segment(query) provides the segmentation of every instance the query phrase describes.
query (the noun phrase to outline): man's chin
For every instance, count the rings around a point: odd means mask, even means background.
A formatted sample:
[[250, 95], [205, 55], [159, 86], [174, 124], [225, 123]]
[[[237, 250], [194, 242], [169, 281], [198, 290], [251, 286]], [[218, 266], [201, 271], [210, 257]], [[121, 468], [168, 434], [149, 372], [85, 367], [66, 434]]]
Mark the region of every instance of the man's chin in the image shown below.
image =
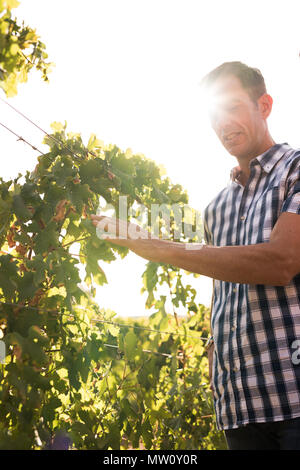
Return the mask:
[[233, 156], [237, 157], [245, 153], [245, 145], [242, 144], [246, 142], [243, 142], [243, 138], [242, 134], [238, 134], [232, 141], [230, 141], [223, 143], [224, 146], [229, 153]]
[[245, 153], [244, 148], [243, 150], [242, 146], [233, 146], [231, 147], [225, 147], [229, 154], [237, 158], [242, 157]]

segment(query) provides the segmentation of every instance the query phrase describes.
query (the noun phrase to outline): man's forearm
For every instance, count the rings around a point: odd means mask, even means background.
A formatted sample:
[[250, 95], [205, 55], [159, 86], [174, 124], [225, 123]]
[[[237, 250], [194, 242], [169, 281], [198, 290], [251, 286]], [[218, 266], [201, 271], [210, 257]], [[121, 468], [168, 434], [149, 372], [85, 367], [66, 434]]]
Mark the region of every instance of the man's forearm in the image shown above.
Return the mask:
[[[93, 224], [99, 228], [99, 223], [101, 223], [100, 235], [113, 243], [125, 246], [140, 256], [151, 261], [170, 264], [188, 271], [204, 275], [216, 279], [233, 283], [250, 284], [261, 284], [277, 286], [287, 285], [290, 281], [300, 270], [298, 243], [299, 219], [295, 219], [292, 214], [282, 214], [279, 218], [271, 233], [269, 242], [252, 245], [232, 246], [216, 246], [175, 242], [157, 238], [149, 237], [149, 232], [134, 224], [114, 218], [92, 215]], [[121, 237], [117, 236], [124, 232], [127, 236]]]
[[213, 278], [229, 282], [251, 284], [282, 285], [286, 285], [289, 281], [287, 269], [284, 260], [274, 248], [273, 244], [269, 243], [263, 243], [254, 245], [240, 246], [228, 246], [220, 247], [194, 244], [195, 249], [191, 243], [187, 249], [185, 243], [173, 242], [161, 239], [157, 240], [145, 240], [141, 239], [132, 241], [130, 249], [138, 255], [151, 261], [169, 264], [183, 269], [187, 271], [201, 274]]

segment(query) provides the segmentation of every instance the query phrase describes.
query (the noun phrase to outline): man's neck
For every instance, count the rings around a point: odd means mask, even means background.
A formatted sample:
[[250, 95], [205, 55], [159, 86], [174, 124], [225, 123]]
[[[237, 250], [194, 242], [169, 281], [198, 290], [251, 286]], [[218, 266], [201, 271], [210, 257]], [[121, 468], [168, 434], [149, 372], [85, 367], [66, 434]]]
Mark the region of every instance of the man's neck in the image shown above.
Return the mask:
[[236, 157], [238, 161], [239, 166], [241, 170], [241, 172], [238, 179], [240, 183], [244, 186], [245, 186], [249, 178], [250, 174], [250, 161], [257, 157], [257, 156], [261, 155], [273, 146], [275, 145], [275, 141], [273, 140], [271, 136], [269, 136], [268, 140], [266, 140], [262, 146], [258, 149], [245, 157]]

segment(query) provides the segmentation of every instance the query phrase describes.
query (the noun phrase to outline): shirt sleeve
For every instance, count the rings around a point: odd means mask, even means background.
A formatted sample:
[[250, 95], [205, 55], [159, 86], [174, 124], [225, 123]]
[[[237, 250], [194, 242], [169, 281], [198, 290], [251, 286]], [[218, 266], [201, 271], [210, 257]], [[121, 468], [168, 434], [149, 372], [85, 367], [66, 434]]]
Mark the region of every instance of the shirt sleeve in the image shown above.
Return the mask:
[[282, 207], [281, 212], [289, 212], [297, 214], [300, 214], [300, 167], [298, 166], [290, 176], [288, 180], [288, 189], [287, 194]]

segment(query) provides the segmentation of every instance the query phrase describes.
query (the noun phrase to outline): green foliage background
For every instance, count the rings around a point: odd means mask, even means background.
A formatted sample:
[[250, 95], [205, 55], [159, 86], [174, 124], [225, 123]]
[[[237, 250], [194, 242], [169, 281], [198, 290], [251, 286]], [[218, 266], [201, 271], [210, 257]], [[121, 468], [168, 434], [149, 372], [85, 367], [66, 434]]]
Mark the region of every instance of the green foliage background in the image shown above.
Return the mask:
[[[147, 307], [155, 307], [155, 313], [148, 318], [137, 320], [116, 319], [116, 313], [101, 308], [94, 302], [95, 286], [107, 283], [103, 265], [114, 261], [117, 257], [126, 258], [128, 250], [99, 239], [89, 216], [97, 211], [99, 200], [114, 205], [117, 215], [119, 196], [127, 196], [128, 206], [133, 209], [138, 202], [150, 210], [151, 204], [188, 204], [187, 194], [180, 185], [173, 185], [156, 164], [141, 154], [134, 155], [129, 151], [124, 152], [114, 145], [106, 145], [93, 134], [85, 146], [80, 135], [66, 132], [66, 124], [53, 123], [53, 135], [44, 139], [49, 148], [48, 153], [39, 157], [35, 170], [8, 181], [0, 180], [0, 326], [7, 353], [6, 363], [0, 366], [0, 449], [38, 449], [53, 448], [57, 435], [69, 436], [73, 449], [118, 449], [135, 448], [158, 449], [225, 449], [224, 435], [215, 429], [212, 399], [208, 384], [208, 363], [203, 346], [203, 338], [208, 336], [209, 310], [195, 302], [196, 291], [191, 284], [184, 285], [181, 270], [172, 266], [149, 262], [143, 276], [141, 290], [148, 292]], [[34, 30], [12, 20], [11, 9], [19, 4], [14, 0], [1, 0], [0, 5], [2, 15], [0, 19], [0, 85], [8, 96], [17, 93], [17, 83], [26, 81], [28, 72], [33, 68], [40, 69], [45, 80], [49, 69], [45, 47]], [[176, 311], [181, 304], [185, 307], [186, 318], [178, 318]], [[168, 286], [168, 296], [158, 295], [159, 286]], [[167, 311], [166, 303], [169, 298], [173, 307], [172, 315]], [[177, 226], [173, 216], [170, 238]], [[79, 276], [82, 264], [85, 270], [84, 279]], [[84, 292], [78, 285], [83, 281], [86, 285]], [[186, 240], [182, 232], [181, 242], [194, 240]]]

